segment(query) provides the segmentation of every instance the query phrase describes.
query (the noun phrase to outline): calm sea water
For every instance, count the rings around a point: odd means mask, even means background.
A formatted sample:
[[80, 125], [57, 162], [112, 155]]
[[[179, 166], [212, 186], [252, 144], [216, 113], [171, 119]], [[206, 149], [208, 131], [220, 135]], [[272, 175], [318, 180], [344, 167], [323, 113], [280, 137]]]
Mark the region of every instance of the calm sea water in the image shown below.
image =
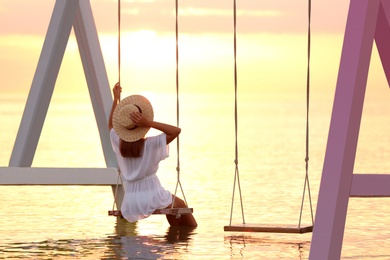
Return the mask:
[[[171, 229], [163, 216], [153, 216], [134, 224], [107, 215], [113, 204], [113, 196], [110, 187], [62, 186], [0, 186], [0, 259], [172, 259], [308, 259], [312, 233], [299, 235], [262, 233], [244, 233], [224, 232], [223, 227], [229, 224], [230, 209], [234, 172], [234, 134], [233, 95], [195, 95], [184, 95], [181, 100], [180, 125], [183, 129], [180, 140], [181, 180], [188, 203], [194, 210], [199, 227], [195, 229]], [[300, 205], [304, 180], [305, 134], [305, 102], [303, 97], [270, 98], [255, 94], [239, 96], [239, 165], [246, 223], [287, 224], [298, 224]], [[103, 157], [91, 106], [86, 95], [54, 95], [32, 166], [49, 167], [105, 167]], [[350, 199], [342, 256], [343, 259], [390, 259], [389, 199]], [[363, 118], [355, 171], [362, 172], [390, 172], [390, 148], [389, 99], [371, 95], [367, 99]], [[313, 101], [310, 119], [310, 179], [313, 205], [315, 209], [330, 119], [332, 95], [319, 96]], [[0, 166], [7, 166], [23, 111], [26, 95], [0, 95]], [[175, 96], [158, 94], [151, 97], [157, 120], [176, 124]], [[176, 143], [171, 144], [171, 157], [161, 163], [159, 176], [164, 186], [173, 192], [176, 181]], [[303, 215], [303, 224], [311, 224], [309, 204], [305, 203]], [[241, 216], [237, 199], [232, 223], [241, 223]]]

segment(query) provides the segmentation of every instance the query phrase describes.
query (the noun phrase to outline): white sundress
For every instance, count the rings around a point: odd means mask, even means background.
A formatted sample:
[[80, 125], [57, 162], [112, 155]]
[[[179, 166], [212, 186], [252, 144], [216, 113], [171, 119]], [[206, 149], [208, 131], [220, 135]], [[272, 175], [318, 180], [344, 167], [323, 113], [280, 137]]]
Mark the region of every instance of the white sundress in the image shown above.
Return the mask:
[[157, 136], [149, 137], [145, 140], [142, 156], [137, 158], [126, 158], [122, 157], [119, 149], [120, 139], [112, 127], [110, 133], [110, 137], [113, 149], [116, 155], [123, 182], [125, 193], [121, 208], [122, 216], [130, 222], [134, 222], [138, 220], [146, 218], [152, 214], [157, 209], [167, 208], [172, 202], [172, 194], [167, 190], [163, 188], [156, 174], [159, 166], [159, 162], [169, 156], [169, 148], [166, 142], [166, 134], [161, 134]]

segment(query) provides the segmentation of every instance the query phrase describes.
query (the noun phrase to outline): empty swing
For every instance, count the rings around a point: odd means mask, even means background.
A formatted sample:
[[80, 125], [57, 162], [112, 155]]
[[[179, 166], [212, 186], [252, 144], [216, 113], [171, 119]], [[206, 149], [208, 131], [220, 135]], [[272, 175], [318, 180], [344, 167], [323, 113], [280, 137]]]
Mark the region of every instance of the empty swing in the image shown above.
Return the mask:
[[[238, 143], [237, 139], [238, 133], [238, 121], [237, 90], [237, 65], [236, 52], [237, 48], [236, 41], [236, 0], [234, 0], [233, 6], [234, 12], [234, 76], [235, 98], [235, 153], [235, 169], [233, 190], [231, 206], [230, 221], [228, 226], [224, 226], [224, 231], [247, 232], [260, 232], [283, 233], [303, 233], [312, 232], [314, 222], [311, 197], [308, 171], [309, 153], [309, 111], [310, 77], [310, 60], [311, 34], [310, 30], [311, 18], [311, 0], [308, 0], [308, 34], [307, 32], [308, 40], [307, 72], [306, 105], [306, 145], [305, 168], [305, 178], [299, 217], [298, 225], [287, 225], [253, 224], [247, 224], [245, 221], [242, 196], [240, 184], [238, 162]], [[236, 182], [239, 190], [242, 219], [242, 224], [232, 225], [233, 206], [235, 193]], [[302, 216], [306, 190], [306, 186], [308, 191], [311, 214], [312, 225], [306, 226], [301, 225]]]
[[[181, 215], [188, 214], [193, 214], [193, 208], [174, 208], [174, 206], [178, 188], [179, 186], [183, 197], [183, 199], [186, 205], [188, 205], [181, 183], [180, 178], [180, 145], [179, 136], [175, 139], [177, 139], [177, 165], [176, 169], [177, 173], [177, 178], [173, 201], [172, 200], [172, 205], [170, 208], [160, 209], [155, 210], [152, 214], [155, 215], [174, 215], [179, 219]], [[179, 107], [179, 61], [178, 34], [178, 0], [175, 0], [176, 27], [176, 99], [177, 121], [177, 125], [179, 128]], [[115, 210], [116, 205], [119, 185], [123, 185], [120, 169], [118, 171], [117, 181], [114, 194], [114, 201], [112, 209], [108, 211], [108, 216], [113, 216], [122, 217], [121, 211], [119, 209]], [[121, 2], [122, 1], [118, 0], [118, 80], [120, 82], [120, 43], [121, 6]]]

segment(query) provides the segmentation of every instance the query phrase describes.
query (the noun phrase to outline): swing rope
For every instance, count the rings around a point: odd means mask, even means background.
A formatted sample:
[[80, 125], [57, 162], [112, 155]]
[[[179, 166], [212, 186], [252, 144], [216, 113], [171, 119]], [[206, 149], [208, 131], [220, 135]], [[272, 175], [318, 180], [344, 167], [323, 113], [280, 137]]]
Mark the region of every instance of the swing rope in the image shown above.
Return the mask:
[[[308, 30], [307, 35], [308, 39], [307, 60], [307, 71], [306, 94], [306, 142], [305, 146], [306, 150], [305, 161], [305, 178], [300, 211], [298, 224], [298, 228], [301, 228], [301, 223], [304, 203], [305, 199], [306, 189], [307, 187], [308, 192], [311, 216], [312, 224], [314, 224], [314, 220], [313, 213], [309, 177], [309, 119], [310, 97], [310, 64], [311, 42], [311, 0], [308, 0]], [[232, 221], [234, 201], [236, 184], [236, 182], [239, 190], [241, 210], [243, 224], [245, 224], [244, 210], [240, 184], [238, 164], [238, 115], [237, 94], [238, 90], [237, 69], [237, 16], [236, 18], [237, 9], [236, 0], [234, 0], [233, 3], [234, 34], [234, 79], [235, 101], [234, 105], [235, 109], [234, 111], [235, 125], [235, 171], [233, 188], [233, 192], [231, 204], [230, 221], [230, 226], [232, 225]]]
[[235, 171], [233, 188], [233, 192], [231, 205], [230, 224], [231, 226], [232, 220], [233, 210], [236, 182], [239, 190], [241, 210], [243, 223], [244, 225], [245, 223], [244, 210], [241, 190], [239, 174], [238, 159], [238, 154], [239, 156], [238, 149], [238, 106], [237, 99], [238, 91], [237, 68], [237, 36], [236, 38], [237, 33], [236, 4], [236, 0], [233, 0], [233, 8], [234, 30], [234, 84], [235, 100], [234, 104], [235, 104], [234, 116], [235, 120], [235, 161], [234, 159], [235, 167]]
[[313, 213], [311, 195], [310, 191], [309, 172], [309, 114], [310, 108], [309, 110], [310, 104], [310, 65], [311, 43], [311, 0], [308, 0], [308, 30], [307, 47], [308, 45], [307, 54], [307, 67], [306, 102], [306, 146], [305, 169], [305, 177], [304, 186], [300, 211], [299, 222], [298, 227], [299, 229], [301, 225], [302, 215], [305, 198], [306, 186], [308, 190], [309, 201], [311, 216], [312, 224], [314, 224], [314, 220]]
[[121, 78], [121, 2], [122, 1], [118, 0], [118, 80], [120, 86]]
[[[177, 107], [176, 105], [177, 115], [177, 127], [179, 127], [180, 123], [179, 119], [181, 118], [179, 113], [180, 109], [179, 100], [179, 46], [178, 13], [178, 0], [175, 0], [175, 4], [176, 24], [175, 28], [176, 40], [176, 101]], [[177, 191], [179, 187], [183, 196], [183, 199], [186, 205], [188, 205], [184, 192], [180, 179], [180, 146], [179, 135], [177, 138], [177, 165], [176, 169], [177, 173], [177, 181], [175, 189], [174, 196], [171, 207], [172, 210], [174, 208], [174, 204], [176, 197]], [[120, 36], [121, 28], [121, 2], [122, 1], [118, 0], [118, 81], [120, 84], [121, 69], [120, 67], [121, 63], [121, 40]], [[117, 201], [117, 197], [118, 189], [119, 185], [123, 185], [123, 181], [121, 175], [120, 170], [118, 170], [118, 174], [114, 197], [113, 210], [114, 213], [115, 206]]]
[[[179, 17], [178, 10], [178, 0], [175, 0], [175, 19], [176, 17], [175, 25], [176, 47], [176, 100], [177, 122], [177, 127], [181, 126], [180, 125], [180, 117], [179, 88], [179, 22], [178, 15]], [[176, 169], [177, 173], [177, 181], [174, 194], [174, 197], [171, 208], [173, 208], [177, 192], [179, 186], [183, 195], [183, 199], [186, 205], [188, 205], [187, 202], [181, 183], [180, 178], [180, 142], [179, 138], [180, 136], [181, 135], [177, 136], [177, 165]]]
[[114, 195], [114, 200], [112, 208], [112, 212], [116, 211], [115, 210], [115, 208], [117, 201], [117, 197], [119, 185], [120, 182], [120, 185], [123, 185], [123, 181], [122, 179], [120, 170], [118, 169], [117, 183], [116, 184]]
[[[118, 19], [117, 23], [118, 31], [118, 40], [117, 38], [118, 44], [118, 81], [120, 86], [121, 84], [120, 85], [121, 79], [121, 0], [118, 0], [118, 6], [117, 15]], [[121, 174], [120, 169], [118, 169], [117, 183], [116, 184], [114, 195], [114, 200], [112, 208], [112, 212], [116, 211], [115, 210], [115, 207], [117, 203], [117, 197], [119, 185], [123, 185], [123, 182]]]

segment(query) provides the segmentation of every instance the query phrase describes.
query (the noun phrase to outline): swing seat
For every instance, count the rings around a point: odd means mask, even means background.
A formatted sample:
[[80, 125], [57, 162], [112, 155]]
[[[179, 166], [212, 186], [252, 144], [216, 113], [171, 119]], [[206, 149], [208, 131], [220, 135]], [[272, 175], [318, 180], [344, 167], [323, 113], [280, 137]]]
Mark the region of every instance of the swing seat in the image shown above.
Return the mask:
[[301, 234], [305, 233], [312, 232], [313, 228], [313, 226], [305, 226], [287, 225], [267, 224], [269, 225], [263, 224], [235, 224], [237, 225], [224, 226], [224, 231], [239, 232], [252, 232], [285, 233], [294, 233]]
[[[192, 214], [193, 212], [193, 208], [167, 208], [165, 209], [158, 209], [156, 210], [151, 214], [156, 215], [174, 215], [179, 216], [185, 214]], [[121, 211], [117, 210], [111, 210], [107, 212], [109, 216], [122, 216]]]
[[157, 214], [174, 215], [191, 214], [193, 213], [193, 208], [167, 208], [165, 209], [159, 209], [154, 211], [153, 214]]
[[108, 215], [111, 216], [120, 216], [121, 217], [122, 216], [121, 211], [117, 210], [110, 210], [109, 212], [108, 210]]

